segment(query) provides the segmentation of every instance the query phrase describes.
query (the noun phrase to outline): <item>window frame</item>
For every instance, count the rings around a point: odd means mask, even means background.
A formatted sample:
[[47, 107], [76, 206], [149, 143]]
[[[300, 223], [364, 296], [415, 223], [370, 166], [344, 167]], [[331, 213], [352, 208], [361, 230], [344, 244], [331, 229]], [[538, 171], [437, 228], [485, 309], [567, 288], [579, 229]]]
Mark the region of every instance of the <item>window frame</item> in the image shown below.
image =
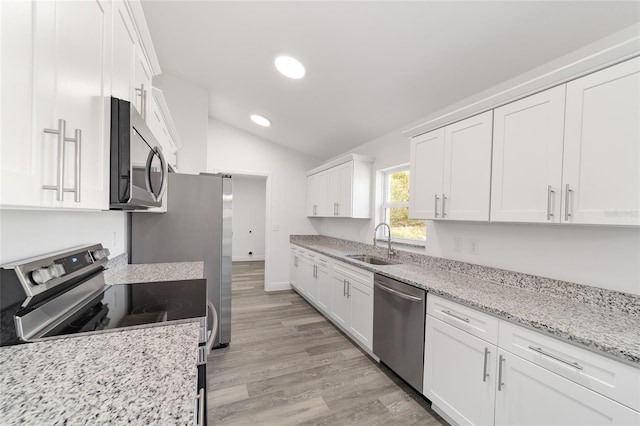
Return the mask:
[[[396, 208], [409, 207], [409, 201], [405, 202], [391, 202], [387, 201], [389, 193], [388, 181], [391, 174], [404, 171], [410, 171], [410, 163], [400, 165], [385, 169], [380, 171], [381, 181], [381, 192], [380, 203], [378, 213], [378, 223], [383, 222], [390, 225], [386, 219], [386, 209], [391, 208]], [[423, 247], [426, 245], [426, 240], [396, 237], [392, 236], [390, 241], [397, 243]], [[387, 240], [387, 227], [380, 227], [376, 235], [376, 239], [381, 240]]]

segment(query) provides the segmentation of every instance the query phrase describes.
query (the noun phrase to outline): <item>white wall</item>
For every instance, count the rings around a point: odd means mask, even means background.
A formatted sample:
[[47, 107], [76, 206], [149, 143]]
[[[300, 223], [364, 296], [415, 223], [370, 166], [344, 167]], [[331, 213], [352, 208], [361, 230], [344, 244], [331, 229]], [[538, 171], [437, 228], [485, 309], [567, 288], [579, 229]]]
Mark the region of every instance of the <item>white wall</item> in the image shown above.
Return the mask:
[[126, 251], [126, 214], [118, 211], [108, 212], [39, 211], [19, 210], [1, 210], [0, 215], [0, 264], [6, 263], [85, 244], [101, 243], [111, 251], [110, 259]]
[[163, 92], [181, 142], [178, 155], [178, 169], [179, 173], [197, 174], [206, 170], [206, 159], [208, 127], [208, 91], [171, 75], [163, 73], [154, 78], [153, 84]]
[[233, 212], [232, 225], [233, 229], [232, 250], [233, 261], [239, 261], [264, 260], [265, 256], [266, 191], [266, 177], [260, 176], [233, 175]]
[[249, 174], [267, 176], [267, 189], [266, 200], [267, 222], [265, 257], [265, 287], [268, 291], [289, 288], [289, 234], [314, 234], [315, 230], [306, 217], [305, 207], [306, 187], [306, 171], [319, 165], [319, 161], [211, 118], [209, 122], [209, 137], [207, 153], [207, 172], [229, 172], [233, 174]]

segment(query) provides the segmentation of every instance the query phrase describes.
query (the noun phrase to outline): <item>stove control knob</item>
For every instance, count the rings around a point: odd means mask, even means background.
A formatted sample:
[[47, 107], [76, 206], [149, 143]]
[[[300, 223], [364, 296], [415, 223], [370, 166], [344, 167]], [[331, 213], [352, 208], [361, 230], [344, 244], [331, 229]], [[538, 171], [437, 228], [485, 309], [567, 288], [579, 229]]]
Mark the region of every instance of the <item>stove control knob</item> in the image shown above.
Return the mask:
[[52, 279], [60, 277], [64, 275], [65, 271], [63, 266], [58, 264], [54, 264], [46, 268], [42, 268], [32, 271], [31, 276], [32, 279], [35, 284], [44, 284]]
[[108, 248], [104, 248], [102, 249], [94, 250], [92, 254], [95, 260], [101, 260], [107, 258], [110, 254], [110, 252]]
[[57, 278], [63, 276], [66, 272], [62, 264], [52, 264], [48, 269], [50, 273], [53, 278]]

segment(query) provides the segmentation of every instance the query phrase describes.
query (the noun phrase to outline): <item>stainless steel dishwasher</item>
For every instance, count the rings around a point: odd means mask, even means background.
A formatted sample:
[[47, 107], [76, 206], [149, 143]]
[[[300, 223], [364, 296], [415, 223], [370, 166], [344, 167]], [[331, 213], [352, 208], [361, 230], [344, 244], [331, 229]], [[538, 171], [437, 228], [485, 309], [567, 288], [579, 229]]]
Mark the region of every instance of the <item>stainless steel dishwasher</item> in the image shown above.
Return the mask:
[[420, 393], [423, 389], [423, 378], [424, 356], [426, 293], [425, 291], [386, 277], [376, 274], [374, 280], [374, 313], [373, 352], [379, 359]]

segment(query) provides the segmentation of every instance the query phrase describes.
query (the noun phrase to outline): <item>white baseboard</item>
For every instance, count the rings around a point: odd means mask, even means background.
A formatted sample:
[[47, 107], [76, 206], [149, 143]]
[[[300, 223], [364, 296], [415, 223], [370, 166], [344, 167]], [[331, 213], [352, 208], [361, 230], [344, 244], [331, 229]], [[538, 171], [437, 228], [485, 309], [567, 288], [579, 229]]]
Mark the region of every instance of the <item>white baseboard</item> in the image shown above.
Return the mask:
[[233, 256], [232, 259], [233, 262], [240, 261], [262, 261], [266, 260], [264, 255], [261, 256], [253, 255], [251, 256]]
[[277, 291], [290, 290], [291, 288], [290, 283], [288, 282], [278, 282], [276, 283], [270, 283], [265, 286], [265, 291]]

